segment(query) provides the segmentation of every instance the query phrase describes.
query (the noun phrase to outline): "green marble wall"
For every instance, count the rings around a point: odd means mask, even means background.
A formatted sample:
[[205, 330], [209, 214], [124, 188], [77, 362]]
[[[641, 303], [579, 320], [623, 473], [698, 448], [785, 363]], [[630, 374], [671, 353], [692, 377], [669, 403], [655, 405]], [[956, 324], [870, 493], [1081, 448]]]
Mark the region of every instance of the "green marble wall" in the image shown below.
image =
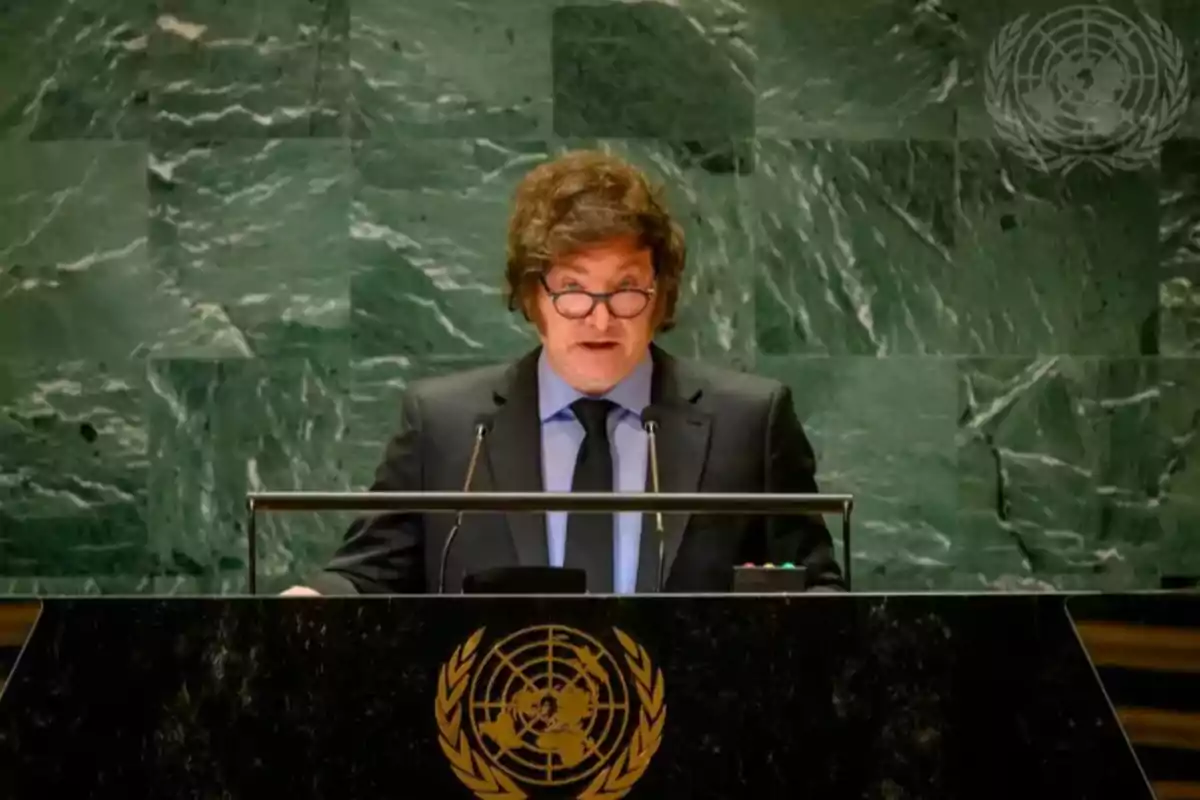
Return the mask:
[[[410, 378], [517, 355], [533, 340], [498, 295], [508, 195], [520, 175], [542, 159], [575, 146], [603, 146], [625, 154], [664, 180], [692, 244], [682, 325], [663, 342], [676, 351], [786, 379], [818, 449], [822, 488], [857, 495], [854, 555], [860, 589], [1156, 588], [1164, 575], [1200, 575], [1200, 111], [1193, 109], [1157, 159], [1138, 171], [1047, 173], [1020, 159], [993, 134], [983, 103], [984, 54], [997, 32], [1013, 18], [1066, 6], [1037, 0], [978, 2], [687, 0], [662, 5], [534, 0], [262, 0], [245, 4], [211, 0], [51, 0], [0, 5], [0, 592], [236, 592], [245, 587], [242, 496], [249, 489], [361, 489], [396, 419], [398, 395]], [[324, 560], [340, 538], [345, 517], [284, 515], [263, 518], [261, 584], [278, 589]], [[1118, 6], [1158, 14], [1185, 43], [1195, 85], [1200, 12], [1186, 0]]]

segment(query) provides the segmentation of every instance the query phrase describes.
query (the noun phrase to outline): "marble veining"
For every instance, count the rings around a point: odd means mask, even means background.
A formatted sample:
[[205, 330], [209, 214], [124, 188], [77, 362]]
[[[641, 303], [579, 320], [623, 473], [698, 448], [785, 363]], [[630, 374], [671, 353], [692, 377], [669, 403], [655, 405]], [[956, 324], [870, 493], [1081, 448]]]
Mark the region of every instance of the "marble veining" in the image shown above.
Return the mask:
[[[1200, 299], [1197, 110], [1140, 170], [1047, 174], [1020, 160], [995, 134], [983, 103], [989, 42], [1015, 17], [1068, 7], [1068, 2], [797, 4], [775, 0], [626, 3], [285, 0], [257, 6], [216, 1], [9, 3], [0, 13], [0, 593], [234, 593], [245, 587], [245, 490], [364, 488], [396, 421], [399, 394], [412, 378], [513, 357], [535, 340], [500, 298], [508, 193], [528, 167], [572, 147], [610, 147], [661, 178], [691, 244], [680, 326], [662, 339], [675, 352], [787, 380], [817, 450], [820, 486], [857, 495], [853, 549], [858, 589], [1141, 589], [1200, 576], [1200, 386]], [[346, 526], [343, 517], [284, 515], [262, 521], [260, 586], [287, 586], [325, 561]], [[1200, 30], [1194, 3], [1164, 0], [1152, 10], [1187, 44]], [[1116, 0], [1111, 7], [1132, 16], [1145, 4]], [[1200, 69], [1186, 50], [1193, 86]]]

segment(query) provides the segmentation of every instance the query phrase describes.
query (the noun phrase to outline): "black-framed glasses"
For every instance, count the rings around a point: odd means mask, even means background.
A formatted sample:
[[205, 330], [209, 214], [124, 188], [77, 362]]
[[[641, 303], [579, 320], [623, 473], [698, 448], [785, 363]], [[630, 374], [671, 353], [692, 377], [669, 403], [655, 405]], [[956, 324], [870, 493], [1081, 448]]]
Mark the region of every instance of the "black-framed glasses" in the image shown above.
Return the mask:
[[616, 318], [627, 319], [637, 317], [647, 309], [655, 293], [655, 289], [623, 288], [610, 292], [591, 292], [574, 288], [561, 291], [553, 291], [546, 281], [544, 276], [540, 276], [540, 282], [551, 299], [556, 311], [565, 318], [576, 320], [586, 318], [592, 313], [599, 302], [605, 302], [610, 313]]

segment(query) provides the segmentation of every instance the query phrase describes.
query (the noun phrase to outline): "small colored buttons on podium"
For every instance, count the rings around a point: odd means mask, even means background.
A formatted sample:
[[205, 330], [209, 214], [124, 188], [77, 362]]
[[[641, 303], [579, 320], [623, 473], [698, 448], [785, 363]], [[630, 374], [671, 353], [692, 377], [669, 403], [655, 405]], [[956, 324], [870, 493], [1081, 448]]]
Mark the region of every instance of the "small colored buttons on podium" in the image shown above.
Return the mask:
[[783, 568], [788, 569], [794, 569], [795, 567], [794, 563], [790, 562], [787, 562], [782, 565]]

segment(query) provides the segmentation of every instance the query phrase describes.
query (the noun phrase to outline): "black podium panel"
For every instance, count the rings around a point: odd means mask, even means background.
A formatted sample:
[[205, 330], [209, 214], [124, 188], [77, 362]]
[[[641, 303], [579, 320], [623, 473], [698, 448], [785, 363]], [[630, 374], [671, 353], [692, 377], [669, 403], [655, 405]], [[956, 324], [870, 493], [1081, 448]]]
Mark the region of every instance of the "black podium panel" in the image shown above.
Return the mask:
[[1152, 795], [1058, 595], [821, 595], [740, 597], [549, 598], [505, 597], [154, 599], [48, 600], [0, 699], [0, 797], [225, 798], [688, 798], [853, 798], [857, 800], [1051, 798], [1141, 800]]

